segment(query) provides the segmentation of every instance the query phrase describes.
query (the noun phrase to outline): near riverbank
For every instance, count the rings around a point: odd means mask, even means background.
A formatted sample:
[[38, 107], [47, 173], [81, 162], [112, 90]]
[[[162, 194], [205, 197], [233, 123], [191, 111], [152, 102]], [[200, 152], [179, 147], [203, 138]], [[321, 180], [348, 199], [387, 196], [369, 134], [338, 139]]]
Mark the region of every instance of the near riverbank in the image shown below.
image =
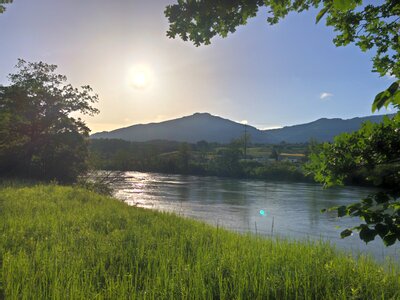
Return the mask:
[[355, 260], [346, 254], [336, 251], [327, 244], [271, 240], [249, 235], [244, 236], [173, 215], [128, 206], [118, 201], [82, 189], [52, 185], [40, 185], [32, 187], [0, 187], [0, 299], [29, 298], [37, 299], [60, 298], [78, 299], [83, 298], [137, 298], [174, 299], [179, 298], [270, 299], [395, 299], [400, 297], [400, 273], [398, 267], [380, 265], [368, 259]]

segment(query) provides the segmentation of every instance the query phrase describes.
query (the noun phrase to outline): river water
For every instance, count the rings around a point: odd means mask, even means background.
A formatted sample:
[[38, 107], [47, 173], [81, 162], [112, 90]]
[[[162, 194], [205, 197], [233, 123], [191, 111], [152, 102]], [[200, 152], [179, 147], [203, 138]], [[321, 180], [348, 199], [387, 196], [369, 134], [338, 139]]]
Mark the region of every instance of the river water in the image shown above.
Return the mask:
[[134, 172], [125, 172], [123, 181], [116, 184], [116, 197], [130, 205], [163, 211], [173, 212], [183, 216], [204, 221], [210, 224], [239, 232], [251, 232], [267, 236], [277, 236], [300, 240], [302, 239], [327, 240], [339, 248], [347, 250], [355, 256], [362, 254], [369, 254], [382, 261], [389, 257], [398, 259], [400, 249], [398, 245], [386, 248], [378, 236], [375, 241], [366, 244], [360, 240], [357, 233], [345, 239], [340, 239], [340, 232], [346, 228], [360, 224], [360, 220], [356, 218], [338, 218], [335, 212], [320, 213], [321, 209], [339, 205], [345, 205], [358, 201], [373, 190], [356, 187], [337, 187], [323, 190], [320, 185], [305, 183], [293, 183], [271, 182], [259, 180], [245, 180], [221, 178]]

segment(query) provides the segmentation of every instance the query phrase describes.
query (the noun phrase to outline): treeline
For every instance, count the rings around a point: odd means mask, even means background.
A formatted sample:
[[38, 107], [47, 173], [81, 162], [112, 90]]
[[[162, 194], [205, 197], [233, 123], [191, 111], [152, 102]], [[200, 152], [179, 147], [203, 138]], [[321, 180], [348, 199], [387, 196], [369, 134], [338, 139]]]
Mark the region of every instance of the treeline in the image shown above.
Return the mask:
[[[202, 141], [192, 144], [167, 141], [135, 142], [113, 139], [92, 139], [89, 146], [91, 166], [96, 169], [134, 171], [217, 176], [241, 178], [256, 178], [274, 180], [299, 181], [312, 181], [312, 177], [306, 176], [302, 168], [302, 162], [279, 161], [277, 153], [284, 151], [303, 150], [308, 148], [304, 145], [288, 145], [284, 144], [276, 146], [266, 145], [249, 145], [245, 152], [242, 140], [236, 140], [227, 145], [224, 145]], [[264, 156], [256, 157], [250, 153], [263, 151]]]

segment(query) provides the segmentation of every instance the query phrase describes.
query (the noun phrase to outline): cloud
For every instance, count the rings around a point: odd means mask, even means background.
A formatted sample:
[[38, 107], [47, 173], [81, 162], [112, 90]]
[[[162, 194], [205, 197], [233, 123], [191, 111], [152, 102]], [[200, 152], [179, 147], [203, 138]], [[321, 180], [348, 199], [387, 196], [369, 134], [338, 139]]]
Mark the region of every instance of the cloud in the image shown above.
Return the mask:
[[261, 130], [265, 130], [280, 129], [284, 127], [280, 125], [272, 125], [270, 126], [259, 127], [255, 127]]
[[396, 79], [396, 77], [389, 72], [387, 72], [385, 76], [387, 79], [392, 80]]
[[327, 92], [324, 92], [320, 94], [320, 98], [321, 100], [335, 96], [331, 93]]

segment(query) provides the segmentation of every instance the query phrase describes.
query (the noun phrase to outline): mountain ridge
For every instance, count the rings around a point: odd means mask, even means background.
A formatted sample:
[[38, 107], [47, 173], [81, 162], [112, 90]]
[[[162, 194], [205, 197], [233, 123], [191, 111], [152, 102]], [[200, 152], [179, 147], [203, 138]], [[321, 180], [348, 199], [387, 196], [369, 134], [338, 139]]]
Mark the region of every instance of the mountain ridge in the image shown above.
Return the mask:
[[197, 112], [191, 115], [169, 120], [144, 124], [136, 124], [110, 131], [104, 131], [92, 134], [89, 138], [115, 138], [130, 141], [144, 142], [154, 140], [165, 140], [194, 143], [203, 140], [209, 142], [228, 143], [233, 139], [238, 138], [244, 134], [245, 126], [247, 131], [251, 136], [252, 143], [270, 143], [272, 144], [284, 142], [291, 143], [303, 143], [313, 139], [321, 142], [326, 141], [331, 141], [335, 135], [345, 132], [352, 132], [359, 129], [364, 121], [379, 122], [383, 119], [384, 115], [360, 117], [355, 117], [350, 119], [332, 118], [321, 118], [308, 123], [286, 126], [281, 128], [261, 130], [251, 125], [246, 125], [218, 116], [206, 112], [202, 113]]

